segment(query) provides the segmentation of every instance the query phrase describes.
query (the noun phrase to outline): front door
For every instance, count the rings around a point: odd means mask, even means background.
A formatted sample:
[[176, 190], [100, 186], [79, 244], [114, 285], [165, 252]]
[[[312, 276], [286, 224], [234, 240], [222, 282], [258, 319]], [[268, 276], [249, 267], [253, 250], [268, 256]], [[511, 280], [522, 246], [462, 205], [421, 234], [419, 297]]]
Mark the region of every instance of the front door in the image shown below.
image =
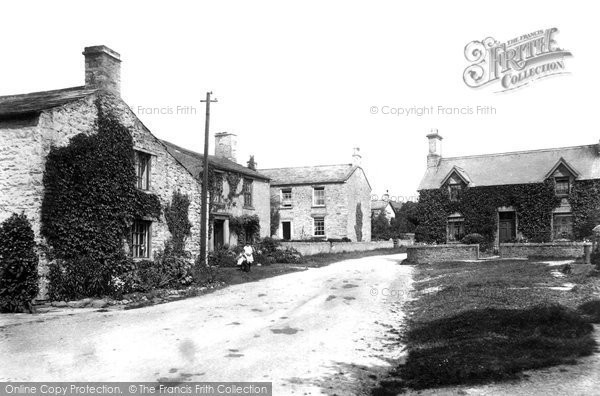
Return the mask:
[[215, 250], [221, 248], [224, 244], [224, 220], [215, 220], [214, 223], [214, 246]]
[[282, 225], [282, 239], [285, 240], [290, 240], [291, 238], [291, 222], [289, 221], [285, 221], [281, 223]]
[[499, 242], [504, 243], [516, 239], [516, 217], [515, 212], [499, 212]]

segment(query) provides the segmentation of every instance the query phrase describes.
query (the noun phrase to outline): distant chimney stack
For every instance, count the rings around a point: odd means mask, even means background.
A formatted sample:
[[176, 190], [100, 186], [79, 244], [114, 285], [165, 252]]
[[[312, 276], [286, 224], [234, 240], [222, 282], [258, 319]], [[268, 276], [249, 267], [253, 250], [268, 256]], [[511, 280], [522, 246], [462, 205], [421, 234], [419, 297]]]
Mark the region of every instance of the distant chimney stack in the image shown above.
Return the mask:
[[352, 165], [355, 166], [361, 166], [362, 158], [362, 157], [360, 154], [360, 148], [356, 147], [353, 150], [352, 161]]
[[439, 135], [437, 129], [432, 129], [430, 133], [427, 136], [429, 143], [429, 152], [427, 158], [427, 168], [437, 167], [442, 156], [441, 149], [441, 142], [443, 138]]
[[85, 47], [83, 54], [85, 58], [85, 87], [105, 89], [120, 95], [120, 54], [103, 45], [97, 46]]
[[232, 133], [225, 132], [215, 133], [215, 156], [227, 159], [237, 163], [237, 135]]

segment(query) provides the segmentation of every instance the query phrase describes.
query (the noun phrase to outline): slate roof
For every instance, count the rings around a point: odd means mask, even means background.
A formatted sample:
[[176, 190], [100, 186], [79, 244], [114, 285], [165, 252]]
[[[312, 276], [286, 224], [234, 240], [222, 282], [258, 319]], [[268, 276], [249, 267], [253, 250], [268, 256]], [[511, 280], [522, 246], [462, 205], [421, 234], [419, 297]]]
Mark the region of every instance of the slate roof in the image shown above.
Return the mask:
[[[203, 167], [203, 154], [198, 153], [181, 147], [167, 141], [163, 140], [162, 141], [168, 152], [180, 162], [195, 178], [200, 178]], [[269, 180], [269, 177], [265, 175], [229, 160], [221, 157], [217, 157], [213, 155], [208, 155], [209, 162], [217, 169], [224, 171], [233, 171], [256, 179]]]
[[471, 156], [446, 158], [442, 158], [437, 167], [428, 168], [420, 183], [418, 190], [432, 189], [439, 188], [452, 170], [456, 167], [462, 175], [470, 181], [469, 186], [480, 186], [503, 185], [535, 183], [543, 182], [551, 170], [562, 159], [573, 169], [577, 171], [577, 180], [600, 179], [600, 157], [598, 144], [569, 147]]
[[303, 167], [276, 168], [268, 169], [261, 169], [260, 171], [271, 179], [271, 186], [296, 185], [313, 184], [342, 183], [348, 180], [358, 167], [351, 164], [341, 164], [339, 165], [307, 166]]
[[388, 205], [391, 205], [390, 201], [378, 200], [373, 200], [375, 201], [371, 201], [371, 210], [373, 211], [377, 210], [381, 210], [385, 209]]
[[76, 101], [95, 93], [98, 89], [91, 89], [84, 86], [78, 87], [16, 95], [0, 96], [0, 117], [4, 118], [38, 113], [44, 110], [64, 105], [70, 102]]

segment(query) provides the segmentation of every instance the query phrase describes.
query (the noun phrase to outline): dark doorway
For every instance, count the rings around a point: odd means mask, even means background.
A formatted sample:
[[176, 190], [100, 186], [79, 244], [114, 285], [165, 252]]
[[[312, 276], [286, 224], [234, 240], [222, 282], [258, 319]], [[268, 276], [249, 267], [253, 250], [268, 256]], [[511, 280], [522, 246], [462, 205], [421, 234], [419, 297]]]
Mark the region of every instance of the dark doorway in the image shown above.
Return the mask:
[[282, 225], [282, 239], [285, 240], [290, 240], [291, 238], [291, 222], [289, 221], [285, 221], [281, 223]]
[[221, 248], [224, 244], [225, 243], [224, 238], [224, 220], [218, 220], [218, 219], [214, 221], [214, 248], [217, 249]]
[[499, 212], [499, 242], [504, 243], [516, 239], [516, 214], [513, 210], [509, 212]]

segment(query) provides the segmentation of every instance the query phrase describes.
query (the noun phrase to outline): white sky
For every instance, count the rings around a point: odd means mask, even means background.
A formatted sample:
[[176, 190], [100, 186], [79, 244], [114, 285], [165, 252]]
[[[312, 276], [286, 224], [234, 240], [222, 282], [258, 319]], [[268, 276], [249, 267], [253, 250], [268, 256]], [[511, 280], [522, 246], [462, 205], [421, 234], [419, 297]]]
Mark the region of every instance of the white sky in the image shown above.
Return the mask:
[[[249, 154], [254, 154], [260, 168], [345, 163], [351, 160], [352, 147], [361, 147], [363, 165], [376, 195], [389, 189], [391, 195], [413, 195], [424, 171], [427, 151], [426, 133], [436, 127], [443, 137], [443, 156], [449, 156], [591, 144], [600, 139], [596, 121], [600, 78], [596, 7], [594, 3], [546, 1], [459, 2], [437, 1], [327, 1], [216, 1], [212, 2], [152, 1], [19, 1], [0, 4], [0, 33], [2, 49], [0, 64], [0, 95], [23, 93], [83, 85], [84, 74], [82, 49], [86, 46], [104, 44], [122, 54], [122, 96], [131, 106], [172, 108], [176, 114], [177, 106], [195, 106], [197, 115], [138, 114], [155, 135], [201, 153], [203, 148], [204, 108], [200, 101], [210, 89], [220, 102], [212, 106], [211, 132], [228, 131], [239, 134], [239, 162], [246, 164]], [[493, 89], [472, 90], [463, 83], [462, 74], [467, 64], [462, 51], [468, 42], [491, 36], [503, 42], [526, 33], [557, 26], [556, 44], [574, 54], [564, 62], [569, 75], [544, 79], [517, 91], [499, 94]], [[433, 106], [460, 107], [495, 106], [496, 116], [445, 116], [401, 117], [370, 113], [370, 106]]]

